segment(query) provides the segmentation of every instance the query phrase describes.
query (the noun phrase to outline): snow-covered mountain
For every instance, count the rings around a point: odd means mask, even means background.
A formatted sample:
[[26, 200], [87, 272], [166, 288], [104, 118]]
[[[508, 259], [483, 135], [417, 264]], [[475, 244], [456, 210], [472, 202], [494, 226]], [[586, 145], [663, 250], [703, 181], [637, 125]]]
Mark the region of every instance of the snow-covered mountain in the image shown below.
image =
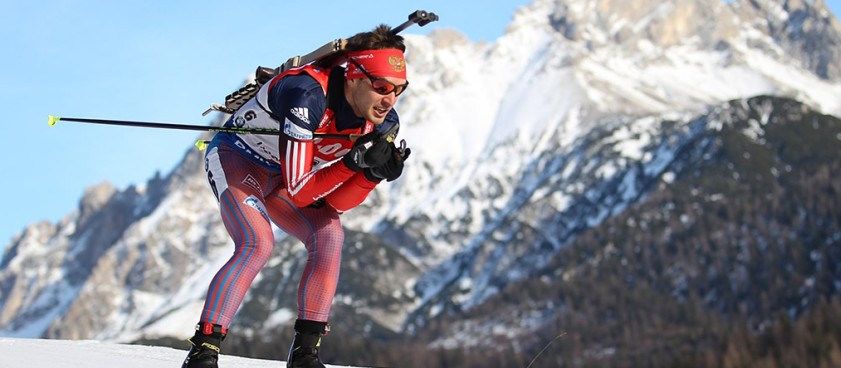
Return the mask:
[[[400, 99], [401, 135], [414, 151], [402, 179], [381, 186], [362, 206], [343, 216], [349, 233], [339, 292], [334, 309], [334, 330], [363, 331], [369, 337], [419, 332], [439, 316], [473, 310], [513, 283], [535, 277], [578, 234], [622, 213], [654, 190], [656, 183], [673, 180], [680, 155], [699, 134], [720, 128], [720, 124], [697, 124], [734, 101], [764, 94], [790, 98], [824, 114], [841, 116], [841, 27], [822, 1], [788, 0], [677, 0], [628, 2], [613, 0], [537, 0], [516, 12], [504, 36], [492, 43], [472, 43], [454, 30], [441, 29], [426, 36], [408, 36], [410, 92]], [[174, 172], [150, 179], [146, 185], [119, 190], [103, 183], [88, 190], [77, 209], [58, 224], [33, 224], [7, 247], [0, 268], [0, 334], [10, 336], [134, 341], [186, 337], [195, 323], [208, 282], [232, 248], [203, 175], [201, 153], [190, 148]], [[235, 328], [250, 337], [294, 321], [295, 284], [306, 255], [301, 246], [278, 231], [275, 252], [240, 311]]]

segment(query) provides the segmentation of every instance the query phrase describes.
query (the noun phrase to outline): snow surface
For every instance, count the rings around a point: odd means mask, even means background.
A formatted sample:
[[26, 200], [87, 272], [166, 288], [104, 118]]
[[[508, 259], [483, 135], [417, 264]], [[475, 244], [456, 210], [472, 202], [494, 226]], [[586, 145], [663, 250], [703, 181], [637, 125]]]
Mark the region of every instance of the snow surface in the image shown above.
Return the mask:
[[[187, 351], [162, 347], [118, 344], [87, 340], [55, 340], [0, 338], [0, 368], [49, 368], [62, 367], [85, 368], [146, 368], [179, 367]], [[274, 368], [285, 367], [285, 362], [228, 356], [223, 354], [220, 358], [220, 366], [227, 368]], [[349, 368], [349, 366], [326, 365], [335, 368]]]

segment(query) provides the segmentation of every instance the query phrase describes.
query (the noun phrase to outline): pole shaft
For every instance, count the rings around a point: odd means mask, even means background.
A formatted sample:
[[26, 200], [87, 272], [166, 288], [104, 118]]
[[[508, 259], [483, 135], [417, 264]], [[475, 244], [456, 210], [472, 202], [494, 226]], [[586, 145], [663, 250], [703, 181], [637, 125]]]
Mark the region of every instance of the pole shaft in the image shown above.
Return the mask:
[[279, 130], [250, 128], [220, 127], [182, 124], [150, 122], [100, 119], [76, 118], [68, 118], [62, 117], [59, 121], [65, 121], [96, 124], [140, 127], [185, 130], [218, 132], [248, 134], [256, 134], [279, 135], [283, 133]]
[[[134, 121], [99, 119], [77, 118], [68, 118], [62, 117], [57, 120], [62, 121], [110, 125], [170, 129], [214, 132], [244, 134], [255, 134], [274, 135], [278, 136], [284, 134], [281, 130], [254, 128], [220, 127], [182, 124]], [[344, 134], [333, 134], [314, 132], [314, 136], [320, 138], [344, 139], [355, 140], [359, 134], [342, 135]]]

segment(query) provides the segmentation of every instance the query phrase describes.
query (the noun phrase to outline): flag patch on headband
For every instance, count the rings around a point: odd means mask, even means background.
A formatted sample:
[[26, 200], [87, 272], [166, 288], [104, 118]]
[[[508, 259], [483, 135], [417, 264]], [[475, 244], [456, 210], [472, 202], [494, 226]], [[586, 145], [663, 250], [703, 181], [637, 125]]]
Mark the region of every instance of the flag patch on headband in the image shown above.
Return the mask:
[[403, 52], [398, 49], [377, 49], [375, 50], [363, 50], [348, 53], [348, 58], [355, 62], [349, 62], [346, 71], [346, 78], [351, 79], [364, 78], [366, 74], [362, 70], [373, 76], [382, 78], [387, 77], [406, 79], [407, 64]]
[[392, 67], [395, 72], [402, 72], [405, 70], [406, 64], [405, 59], [401, 57], [397, 56], [389, 56], [388, 58], [388, 62]]

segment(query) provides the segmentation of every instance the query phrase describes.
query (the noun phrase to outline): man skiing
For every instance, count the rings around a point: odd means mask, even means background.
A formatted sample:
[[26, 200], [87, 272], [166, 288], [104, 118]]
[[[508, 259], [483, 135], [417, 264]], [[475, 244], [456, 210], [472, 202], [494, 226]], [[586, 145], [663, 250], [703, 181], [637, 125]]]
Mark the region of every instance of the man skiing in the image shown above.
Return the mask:
[[274, 243], [271, 223], [303, 242], [308, 253], [308, 259], [298, 286], [298, 313], [294, 328], [294, 341], [289, 351], [287, 367], [324, 367], [318, 355], [321, 338], [326, 330], [331, 305], [336, 291], [344, 236], [339, 215], [361, 204], [381, 180], [393, 181], [400, 176], [410, 150], [392, 143], [400, 122], [393, 108], [399, 96], [407, 88], [404, 39], [384, 24], [371, 31], [357, 34], [347, 40], [346, 67], [321, 68], [309, 65], [284, 71], [270, 80], [226, 122], [226, 126], [279, 129], [285, 133], [280, 136], [249, 134], [218, 133], [207, 148], [205, 168], [211, 188], [217, 197], [223, 222], [234, 243], [234, 254], [212, 279], [194, 336], [189, 340], [192, 346], [181, 368], [216, 368], [221, 345], [249, 286], [270, 256]]

